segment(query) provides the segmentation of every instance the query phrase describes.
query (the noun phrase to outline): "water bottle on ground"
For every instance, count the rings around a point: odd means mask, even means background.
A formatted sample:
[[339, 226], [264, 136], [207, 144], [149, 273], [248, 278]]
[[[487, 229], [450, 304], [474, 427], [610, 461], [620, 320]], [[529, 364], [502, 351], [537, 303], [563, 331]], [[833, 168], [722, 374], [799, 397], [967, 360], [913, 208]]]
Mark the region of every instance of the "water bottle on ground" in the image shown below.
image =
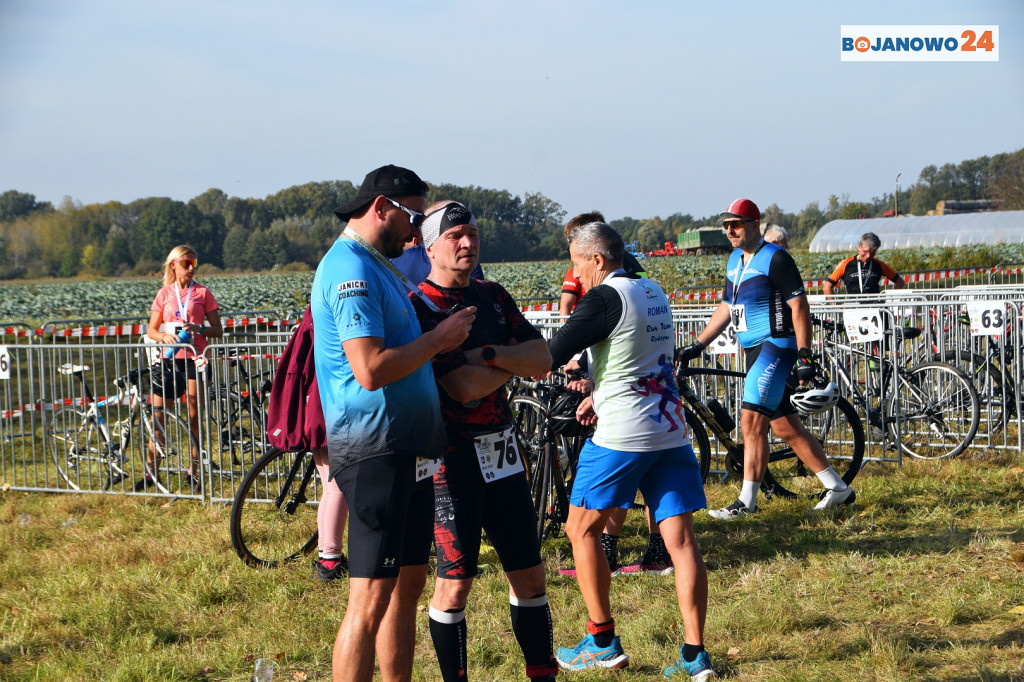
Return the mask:
[[275, 664], [273, 659], [260, 658], [255, 660], [255, 665], [254, 682], [272, 682], [275, 668]]

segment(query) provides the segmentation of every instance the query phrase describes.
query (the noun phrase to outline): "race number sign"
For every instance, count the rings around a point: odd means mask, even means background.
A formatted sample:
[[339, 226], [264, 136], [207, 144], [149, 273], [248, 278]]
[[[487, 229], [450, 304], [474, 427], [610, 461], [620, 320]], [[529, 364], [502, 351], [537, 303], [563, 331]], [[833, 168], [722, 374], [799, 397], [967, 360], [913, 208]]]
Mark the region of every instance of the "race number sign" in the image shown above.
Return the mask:
[[854, 343], [863, 343], [882, 340], [884, 330], [881, 310], [876, 308], [865, 308], [856, 310], [846, 310], [843, 314], [844, 325], [849, 340]]
[[481, 471], [485, 482], [489, 483], [523, 471], [524, 467], [517, 446], [514, 427], [511, 426], [502, 431], [474, 438], [474, 444]]
[[970, 332], [972, 336], [1001, 335], [1006, 329], [1006, 322], [1007, 301], [978, 301], [967, 303], [966, 306], [970, 321]]
[[726, 329], [713, 340], [709, 345], [707, 349], [708, 353], [721, 355], [730, 354], [736, 354], [739, 349], [737, 338], [737, 328], [730, 322]]
[[440, 471], [441, 462], [441, 458], [436, 458], [416, 457], [416, 481], [420, 481], [433, 476]]
[[0, 379], [6, 380], [10, 379], [10, 357], [6, 345], [0, 345]]

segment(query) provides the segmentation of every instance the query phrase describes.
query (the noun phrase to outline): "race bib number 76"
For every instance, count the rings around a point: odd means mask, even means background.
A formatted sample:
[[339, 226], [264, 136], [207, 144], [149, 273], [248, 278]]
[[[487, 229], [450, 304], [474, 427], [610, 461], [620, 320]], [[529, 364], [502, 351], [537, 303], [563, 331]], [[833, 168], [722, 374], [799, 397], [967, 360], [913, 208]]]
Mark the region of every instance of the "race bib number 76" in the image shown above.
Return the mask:
[[509, 476], [524, 471], [524, 467], [518, 450], [514, 428], [511, 426], [502, 431], [474, 438], [474, 444], [481, 471], [485, 482], [489, 483]]

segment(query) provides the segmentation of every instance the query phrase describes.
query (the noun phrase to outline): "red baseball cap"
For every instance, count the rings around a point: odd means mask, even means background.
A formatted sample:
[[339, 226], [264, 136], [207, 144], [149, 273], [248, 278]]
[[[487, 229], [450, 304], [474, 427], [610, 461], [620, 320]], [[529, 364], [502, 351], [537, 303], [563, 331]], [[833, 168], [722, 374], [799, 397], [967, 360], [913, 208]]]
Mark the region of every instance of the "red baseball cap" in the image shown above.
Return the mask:
[[760, 220], [761, 214], [755, 203], [745, 198], [740, 198], [733, 201], [724, 212], [720, 214], [721, 220], [732, 219], [755, 220]]

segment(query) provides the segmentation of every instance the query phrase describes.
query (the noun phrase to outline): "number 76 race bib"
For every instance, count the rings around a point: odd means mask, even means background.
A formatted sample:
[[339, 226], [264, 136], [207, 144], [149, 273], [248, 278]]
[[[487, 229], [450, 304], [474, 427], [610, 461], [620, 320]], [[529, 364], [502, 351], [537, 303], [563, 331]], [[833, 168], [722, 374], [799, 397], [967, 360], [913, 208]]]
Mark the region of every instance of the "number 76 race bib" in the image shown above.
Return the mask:
[[499, 432], [484, 435], [474, 438], [474, 444], [479, 465], [485, 482], [489, 483], [523, 471], [524, 467], [518, 449], [513, 425]]

